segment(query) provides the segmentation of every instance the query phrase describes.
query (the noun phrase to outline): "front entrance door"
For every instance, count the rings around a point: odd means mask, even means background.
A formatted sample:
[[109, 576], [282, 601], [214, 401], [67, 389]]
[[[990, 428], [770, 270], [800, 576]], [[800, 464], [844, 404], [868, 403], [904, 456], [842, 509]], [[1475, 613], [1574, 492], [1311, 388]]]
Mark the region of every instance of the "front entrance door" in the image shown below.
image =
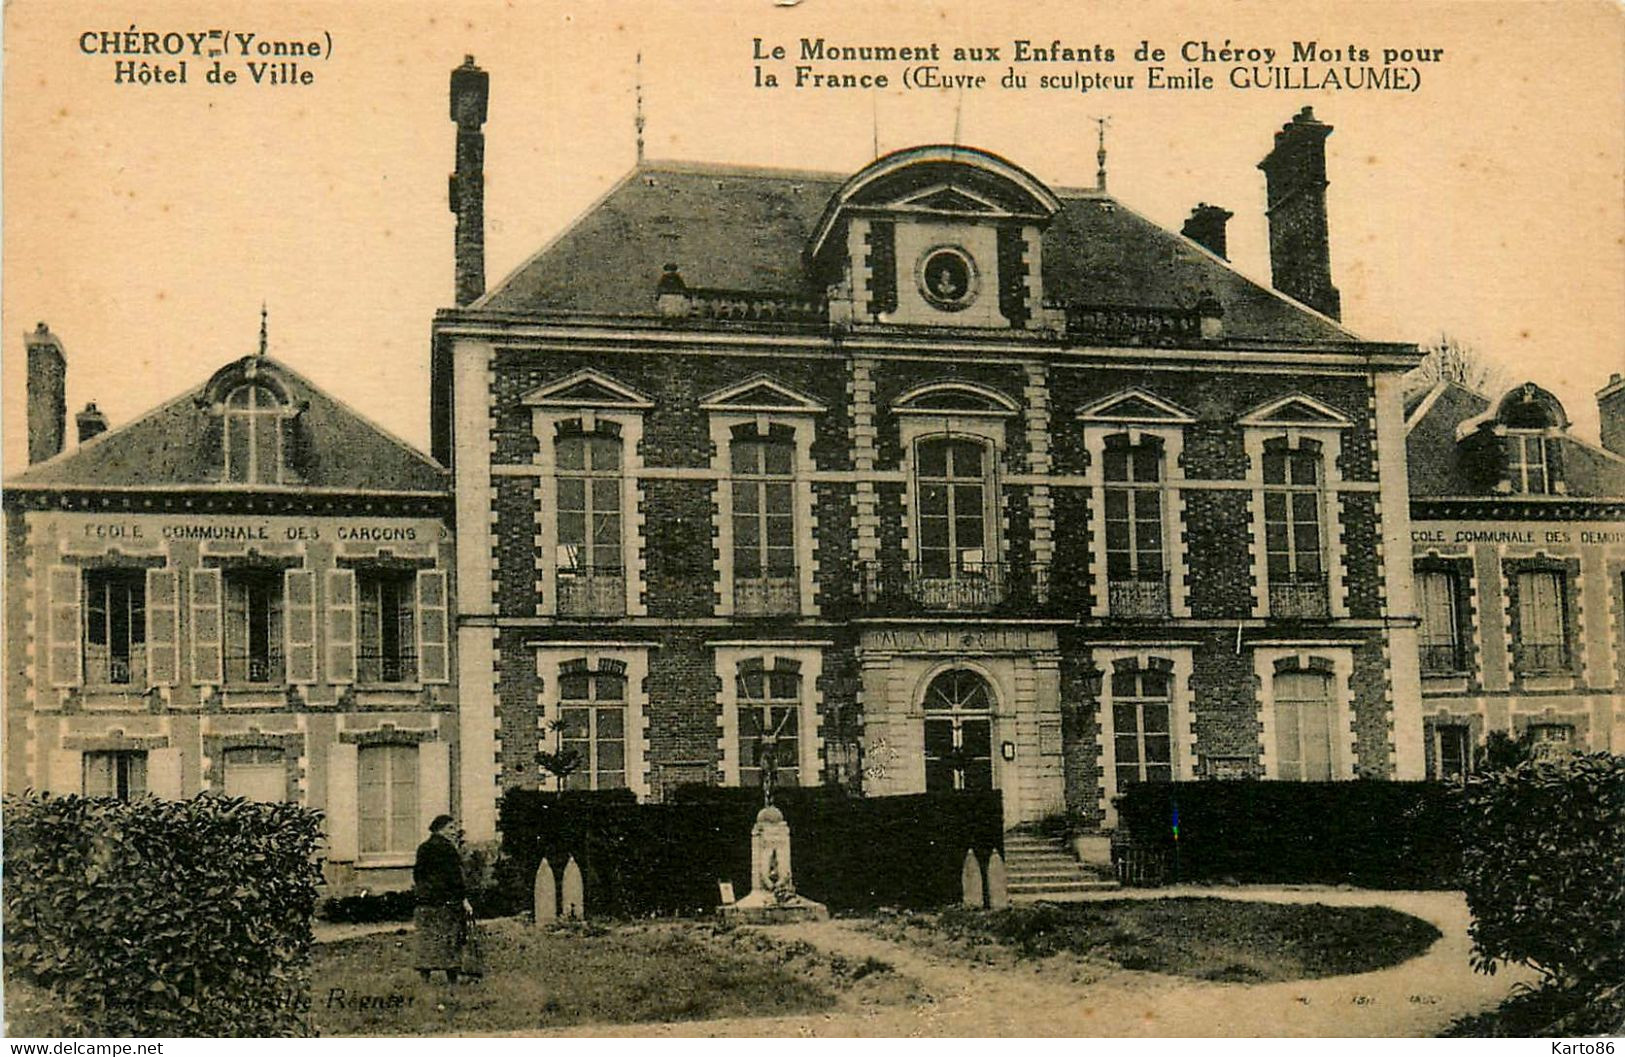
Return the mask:
[[984, 679], [976, 673], [965, 669], [953, 669], [935, 677], [927, 689], [925, 697], [924, 743], [927, 791], [954, 790], [989, 790], [993, 788], [991, 715], [993, 703], [992, 691]]

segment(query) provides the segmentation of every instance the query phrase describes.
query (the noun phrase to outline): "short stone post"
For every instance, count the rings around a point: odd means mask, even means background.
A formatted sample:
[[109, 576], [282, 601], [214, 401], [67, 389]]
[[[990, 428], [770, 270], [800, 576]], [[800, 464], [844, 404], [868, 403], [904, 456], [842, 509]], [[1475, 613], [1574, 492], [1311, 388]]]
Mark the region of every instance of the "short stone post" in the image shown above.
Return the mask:
[[562, 882], [561, 916], [567, 919], [584, 919], [584, 895], [582, 874], [572, 854], [567, 863]]
[[987, 866], [987, 883], [986, 888], [987, 906], [992, 909], [1003, 909], [1010, 905], [1007, 870], [1000, 852], [995, 848], [990, 855]]
[[980, 863], [973, 849], [967, 849], [961, 873], [962, 891], [962, 902], [966, 907], [982, 908], [984, 904], [982, 873]]
[[552, 868], [545, 856], [539, 864], [534, 881], [534, 921], [539, 925], [556, 920], [558, 913], [558, 896], [556, 883]]

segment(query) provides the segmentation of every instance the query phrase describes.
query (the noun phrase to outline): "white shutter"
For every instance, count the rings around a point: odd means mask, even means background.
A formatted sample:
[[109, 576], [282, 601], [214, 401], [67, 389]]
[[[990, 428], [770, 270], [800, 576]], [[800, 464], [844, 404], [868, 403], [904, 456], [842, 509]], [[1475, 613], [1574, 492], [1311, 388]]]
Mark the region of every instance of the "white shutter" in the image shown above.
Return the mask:
[[316, 643], [315, 622], [316, 618], [314, 573], [310, 570], [293, 568], [284, 572], [284, 627], [287, 681], [291, 684], [313, 684], [316, 680]]
[[427, 833], [430, 824], [436, 816], [450, 812], [450, 747], [446, 742], [425, 742], [418, 744], [419, 832]]
[[159, 799], [182, 799], [181, 760], [179, 748], [150, 749], [147, 753], [147, 791]]
[[327, 574], [326, 610], [327, 618], [327, 681], [332, 684], [349, 684], [355, 682], [356, 668], [356, 581], [354, 571], [349, 569], [332, 569]]
[[448, 617], [446, 572], [439, 570], [419, 570], [416, 579], [418, 613], [417, 628], [417, 642], [419, 678], [422, 683], [444, 683], [448, 681]]
[[220, 685], [223, 681], [222, 642], [222, 575], [220, 569], [200, 568], [190, 572], [189, 622], [191, 631], [191, 655], [193, 680], [195, 684]]
[[45, 790], [57, 795], [74, 795], [83, 793], [83, 754], [77, 750], [48, 750], [45, 761], [46, 773], [40, 776]]
[[50, 685], [54, 687], [73, 687], [83, 682], [81, 669], [82, 611], [81, 595], [82, 579], [79, 568], [68, 566], [51, 566], [48, 575], [49, 611], [49, 658], [48, 662]]
[[179, 585], [177, 572], [169, 569], [148, 569], [146, 573], [146, 643], [148, 658], [148, 683], [154, 686], [175, 686], [179, 681]]
[[358, 850], [359, 792], [358, 749], [354, 743], [335, 742], [328, 745], [325, 820], [328, 842], [327, 857], [331, 862], [355, 862]]

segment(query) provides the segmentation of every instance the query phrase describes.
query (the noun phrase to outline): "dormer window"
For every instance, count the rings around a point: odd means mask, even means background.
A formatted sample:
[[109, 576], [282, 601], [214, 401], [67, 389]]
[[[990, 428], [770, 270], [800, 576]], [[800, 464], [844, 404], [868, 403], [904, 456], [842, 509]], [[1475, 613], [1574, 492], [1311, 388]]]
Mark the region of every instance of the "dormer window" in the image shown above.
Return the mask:
[[1546, 448], [1546, 438], [1539, 432], [1508, 431], [1505, 439], [1509, 480], [1513, 493], [1542, 495], [1550, 493], [1550, 476]]
[[1563, 469], [1563, 439], [1570, 424], [1565, 411], [1553, 395], [1531, 382], [1512, 388], [1480, 415], [1458, 424], [1455, 438], [1462, 445], [1463, 465], [1487, 490], [1520, 495], [1557, 495], [1566, 492]]
[[282, 481], [284, 404], [268, 386], [258, 383], [249, 383], [237, 387], [228, 394], [225, 401], [225, 480], [230, 483], [275, 484]]

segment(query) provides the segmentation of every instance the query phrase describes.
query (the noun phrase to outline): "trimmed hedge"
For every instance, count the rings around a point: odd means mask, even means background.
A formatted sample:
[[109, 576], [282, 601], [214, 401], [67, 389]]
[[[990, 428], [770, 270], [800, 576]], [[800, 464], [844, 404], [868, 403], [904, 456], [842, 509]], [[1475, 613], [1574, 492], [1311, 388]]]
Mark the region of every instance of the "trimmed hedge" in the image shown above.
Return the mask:
[[1587, 996], [1614, 990], [1613, 1006], [1620, 1007], [1619, 988], [1625, 981], [1625, 767], [1625, 757], [1601, 753], [1531, 761], [1471, 779], [1462, 799], [1468, 842], [1464, 855], [1464, 886], [1472, 916], [1473, 963], [1479, 971], [1493, 973], [1499, 962], [1517, 962], [1538, 970], [1552, 986]]
[[[507, 883], [524, 886], [514, 901], [530, 908], [534, 873], [544, 855], [559, 877], [572, 854], [583, 872], [586, 906], [592, 915], [631, 916], [710, 913], [719, 905], [718, 880], [730, 880], [741, 898], [750, 888], [750, 831], [762, 803], [759, 790], [694, 786], [677, 791], [670, 803], [638, 804], [627, 795], [510, 791], [502, 798], [499, 815], [504, 857], [513, 865]], [[882, 906], [924, 908], [958, 901], [960, 870], [967, 847], [984, 856], [1002, 844], [1002, 806], [998, 793], [942, 793], [870, 798], [851, 797], [836, 787], [779, 790], [774, 800], [791, 827], [793, 871], [798, 891], [837, 910], [864, 910]]]
[[[1460, 810], [1455, 800], [1460, 788], [1433, 782], [1366, 781], [1336, 782], [1227, 781], [1135, 784], [1117, 800], [1120, 821], [1116, 856], [1142, 869], [1147, 858], [1155, 861], [1154, 877], [1135, 876], [1133, 881], [1349, 884], [1368, 888], [1429, 889], [1458, 887], [1462, 844]], [[1177, 813], [1178, 841], [1172, 830]]]
[[313, 857], [320, 834], [320, 814], [297, 806], [209, 796], [179, 802], [145, 798], [135, 801], [32, 795], [5, 798], [4, 950], [7, 973], [37, 999], [21, 1010], [8, 1009], [13, 1033], [91, 1036], [285, 1036], [305, 1034], [312, 916], [320, 873]]

